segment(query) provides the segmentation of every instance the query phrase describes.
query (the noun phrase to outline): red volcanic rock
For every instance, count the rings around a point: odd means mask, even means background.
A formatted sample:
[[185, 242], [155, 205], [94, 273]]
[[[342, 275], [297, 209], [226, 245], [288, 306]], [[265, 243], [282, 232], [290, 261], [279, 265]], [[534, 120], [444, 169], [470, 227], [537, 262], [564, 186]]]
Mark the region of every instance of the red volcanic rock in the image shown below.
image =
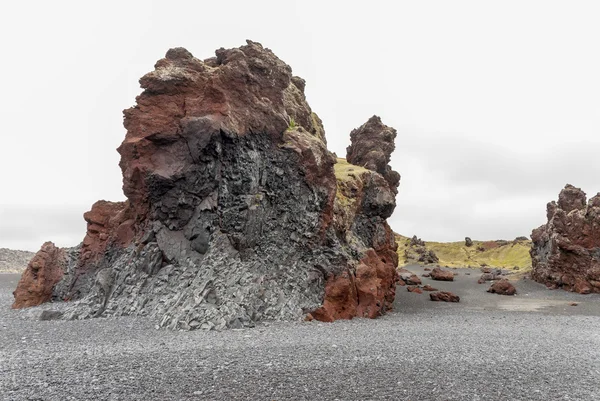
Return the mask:
[[450, 302], [458, 302], [460, 301], [460, 297], [452, 293], [453, 292], [439, 291], [441, 292], [436, 292], [430, 293], [430, 297], [431, 301]]
[[39, 305], [52, 299], [53, 288], [62, 279], [66, 263], [66, 256], [64, 250], [56, 247], [52, 242], [46, 242], [30, 261], [19, 282], [16, 289], [13, 293], [15, 300], [12, 306], [15, 309]]
[[313, 318], [320, 321], [328, 322], [332, 322], [339, 319], [351, 319], [357, 315], [357, 309], [358, 299], [356, 287], [356, 280], [354, 276], [346, 271], [336, 277], [332, 276], [328, 279], [325, 290], [325, 298], [322, 306], [307, 315], [311, 316], [308, 320]]
[[427, 284], [422, 287], [422, 289], [425, 291], [439, 291], [435, 288], [434, 288], [428, 284]]
[[416, 293], [418, 294], [422, 294], [424, 290], [417, 286], [408, 286], [407, 289], [408, 292]]
[[347, 153], [346, 158], [349, 163], [356, 165], [361, 166], [381, 174], [395, 191], [400, 181], [400, 175], [389, 166], [390, 156], [395, 148], [394, 140], [397, 134], [396, 130], [383, 124], [379, 116], [373, 116], [364, 124], [351, 132], [351, 144], [347, 149]]
[[453, 281], [454, 279], [454, 274], [453, 272], [436, 267], [431, 272], [431, 277], [433, 280], [442, 281]]
[[493, 293], [501, 295], [515, 295], [516, 293], [516, 289], [513, 284], [509, 282], [510, 281], [504, 279], [504, 280], [497, 281], [491, 285], [487, 292]]
[[90, 211], [84, 213], [84, 219], [87, 223], [87, 231], [83, 241], [80, 256], [82, 265], [98, 259], [103, 256], [108, 245], [117, 245], [120, 247], [127, 247], [132, 241], [134, 234], [133, 227], [135, 222], [131, 217], [131, 211], [128, 202], [110, 202], [102, 200], [95, 202]]
[[387, 165], [394, 146], [395, 131], [373, 118], [351, 135], [353, 154], [366, 168], [337, 162], [327, 148], [322, 122], [305, 101], [305, 81], [292, 75], [291, 68], [260, 44], [249, 41], [238, 49], [217, 49], [216, 56], [202, 61], [183, 48], [170, 49], [140, 81], [143, 91], [136, 99], [136, 105], [124, 111], [125, 138], [118, 150], [126, 202], [97, 202], [84, 217], [89, 227], [81, 247], [68, 252], [77, 260], [73, 267], [70, 259], [64, 277], [50, 290], [51, 296], [75, 300], [65, 309], [64, 318], [84, 318], [111, 315], [142, 315], [157, 318], [159, 326], [177, 329], [217, 329], [252, 326], [254, 321], [267, 319], [290, 320], [305, 318], [330, 321], [358, 316], [374, 318], [391, 309], [395, 298], [398, 258], [394, 234], [385, 220], [394, 212], [399, 175]]
[[422, 282], [420, 278], [415, 274], [403, 268], [399, 272], [400, 280], [404, 282], [405, 284], [410, 285], [418, 285], [422, 284]]
[[531, 277], [536, 281], [543, 283], [550, 288], [559, 288], [584, 294], [591, 293], [600, 293], [600, 194], [596, 195], [586, 203], [586, 195], [582, 190], [571, 185], [566, 185], [559, 195], [558, 202], [550, 202], [547, 206], [547, 213], [548, 223], [532, 231], [532, 247], [530, 251], [532, 259], [532, 268]]

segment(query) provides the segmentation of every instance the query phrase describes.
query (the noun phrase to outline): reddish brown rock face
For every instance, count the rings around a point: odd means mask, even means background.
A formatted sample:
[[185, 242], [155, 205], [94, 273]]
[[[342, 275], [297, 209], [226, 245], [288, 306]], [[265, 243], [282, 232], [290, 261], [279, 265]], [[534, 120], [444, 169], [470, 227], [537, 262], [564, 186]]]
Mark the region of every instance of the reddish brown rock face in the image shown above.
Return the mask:
[[424, 289], [425, 288], [421, 289], [420, 287], [416, 286], [407, 286], [407, 291], [410, 292], [420, 294], [422, 294]]
[[558, 202], [550, 202], [547, 206], [548, 223], [532, 231], [532, 247], [530, 252], [532, 259], [532, 270], [531, 277], [535, 280], [545, 284], [550, 288], [559, 288], [584, 294], [589, 293], [600, 293], [600, 193], [586, 202], [586, 195], [582, 190], [571, 185], [567, 185], [560, 193]]
[[96, 202], [92, 207], [90, 211], [86, 212], [83, 217], [87, 224], [87, 231], [83, 241], [80, 256], [80, 263], [82, 266], [95, 261], [101, 258], [109, 245], [115, 245], [122, 248], [126, 247], [132, 242], [134, 234], [134, 221], [131, 217], [131, 210], [128, 202], [110, 202], [101, 200]]
[[507, 280], [501, 280], [496, 282], [491, 285], [487, 292], [502, 295], [515, 295], [517, 291], [513, 284], [511, 283]]
[[35, 255], [28, 265], [20, 280], [14, 293], [15, 300], [12, 306], [15, 309], [40, 305], [51, 300], [54, 286], [60, 281], [63, 275], [66, 264], [66, 258], [65, 251], [57, 247], [51, 242], [46, 242]]

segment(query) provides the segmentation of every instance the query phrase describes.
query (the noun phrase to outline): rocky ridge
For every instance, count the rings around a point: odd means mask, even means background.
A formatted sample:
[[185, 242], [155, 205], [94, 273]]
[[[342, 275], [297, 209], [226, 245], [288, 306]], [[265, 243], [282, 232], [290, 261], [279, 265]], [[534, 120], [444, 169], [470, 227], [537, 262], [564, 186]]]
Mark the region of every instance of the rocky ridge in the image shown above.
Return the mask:
[[532, 268], [531, 277], [551, 288], [559, 288], [584, 294], [589, 293], [600, 293], [600, 193], [586, 201], [586, 194], [579, 188], [567, 184], [559, 195], [558, 202], [552, 201], [547, 204], [547, 216], [548, 222], [533, 231], [531, 236], [533, 243], [530, 251], [532, 259]]
[[[81, 246], [59, 252], [39, 269], [30, 264], [15, 292], [15, 308], [48, 300], [47, 284], [36, 300], [25, 302], [25, 294], [34, 294], [42, 275], [60, 279], [52, 288], [50, 300], [70, 300], [61, 318], [76, 319], [102, 316], [139, 315], [155, 317], [161, 327], [177, 329], [220, 329], [252, 326], [255, 321], [309, 319], [329, 321], [360, 316], [373, 318], [390, 310], [395, 294], [397, 255], [393, 233], [385, 220], [393, 213], [399, 176], [385, 164], [357, 166], [336, 158], [327, 150], [324, 126], [305, 100], [303, 79], [292, 75], [291, 68], [259, 44], [251, 41], [238, 49], [218, 49], [215, 57], [200, 61], [183, 48], [171, 49], [140, 82], [144, 90], [133, 107], [124, 111], [127, 134], [119, 149], [126, 202], [98, 201], [84, 217], [89, 228]], [[352, 134], [352, 143], [371, 141], [366, 149], [389, 161], [396, 132], [373, 117], [363, 130]], [[368, 160], [355, 145], [350, 159]], [[378, 146], [377, 137], [386, 142]]]
[[0, 272], [21, 272], [25, 270], [29, 261], [33, 258], [34, 254], [33, 252], [19, 250], [15, 250], [4, 248], [0, 248]]

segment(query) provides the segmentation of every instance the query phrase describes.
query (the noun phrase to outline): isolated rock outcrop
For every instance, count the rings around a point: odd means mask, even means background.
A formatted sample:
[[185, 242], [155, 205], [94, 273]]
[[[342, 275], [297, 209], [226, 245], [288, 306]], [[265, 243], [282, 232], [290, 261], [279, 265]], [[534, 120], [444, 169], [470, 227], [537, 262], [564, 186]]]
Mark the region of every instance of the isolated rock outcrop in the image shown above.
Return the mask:
[[586, 195], [582, 190], [571, 185], [567, 184], [564, 189], [560, 192], [558, 202], [553, 201], [547, 204], [547, 215], [548, 221], [545, 225], [533, 230], [531, 237], [533, 242], [530, 252], [532, 259], [532, 268], [531, 277], [535, 280], [545, 284], [551, 288], [559, 288], [584, 294], [589, 293], [600, 293], [600, 193], [590, 199], [586, 203]]
[[383, 124], [380, 117], [376, 116], [372, 116], [367, 122], [360, 127], [352, 131], [350, 135], [352, 143], [347, 149], [347, 153], [346, 158], [349, 163], [356, 165], [361, 166], [379, 173], [387, 180], [390, 186], [395, 192], [400, 180], [400, 174], [392, 169], [389, 165], [391, 153], [395, 150], [395, 139], [397, 135], [397, 131], [393, 128]]
[[51, 242], [46, 242], [30, 261], [19, 282], [16, 289], [13, 293], [15, 300], [13, 304], [13, 308], [19, 308], [39, 305], [52, 299], [53, 287], [62, 279], [67, 261], [66, 252], [62, 249], [58, 248]]
[[[137, 98], [137, 104], [124, 112], [127, 134], [119, 149], [126, 202], [97, 202], [85, 216], [89, 228], [82, 245], [66, 252], [73, 257], [63, 264], [63, 278], [53, 288], [52, 299], [73, 299], [61, 317], [71, 319], [113, 315], [140, 315], [156, 317], [160, 326], [178, 329], [245, 327], [264, 319], [289, 320], [304, 318], [329, 321], [360, 316], [375, 318], [391, 308], [395, 294], [397, 258], [394, 234], [385, 221], [394, 211], [398, 180], [386, 163], [361, 167], [336, 159], [327, 149], [321, 120], [312, 112], [304, 96], [305, 81], [292, 75], [291, 68], [258, 43], [251, 42], [237, 49], [218, 49], [215, 57], [201, 61], [183, 48], [171, 49], [140, 82], [144, 91]], [[371, 139], [371, 147], [383, 150], [388, 161], [395, 135], [390, 133]], [[22, 298], [16, 293], [17, 306]]]
[[[405, 246], [403, 255], [405, 263], [409, 264], [413, 263], [418, 264], [435, 264], [439, 262], [439, 258], [438, 257], [433, 250], [427, 248], [426, 242], [414, 235], [412, 238], [405, 240]], [[398, 238], [402, 238], [400, 235]]]

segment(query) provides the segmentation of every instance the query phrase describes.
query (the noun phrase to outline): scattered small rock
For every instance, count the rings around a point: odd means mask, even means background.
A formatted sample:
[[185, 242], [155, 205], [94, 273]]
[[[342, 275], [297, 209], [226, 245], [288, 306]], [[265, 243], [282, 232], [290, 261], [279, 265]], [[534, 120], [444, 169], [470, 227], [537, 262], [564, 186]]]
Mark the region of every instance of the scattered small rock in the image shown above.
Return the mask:
[[433, 287], [428, 284], [427, 284], [422, 287], [422, 289], [425, 291], [437, 291], [439, 290]]
[[468, 247], [472, 246], [473, 244], [473, 242], [471, 238], [469, 237], [465, 237], [465, 246]]
[[404, 269], [402, 269], [400, 273], [400, 278], [405, 284], [410, 285], [418, 285], [422, 284], [421, 279], [415, 274], [414, 273]]
[[433, 269], [426, 267], [425, 266], [424, 271], [430, 271]]
[[460, 301], [460, 297], [456, 295], [451, 292], [443, 291], [439, 291], [441, 292], [436, 292], [430, 293], [430, 297], [431, 301], [450, 302], [458, 302]]
[[423, 290], [417, 286], [407, 286], [407, 291], [410, 292], [420, 294], [424, 293], [423, 292]]
[[421, 275], [423, 276], [422, 277], [428, 278], [432, 276], [431, 275], [430, 273], [425, 273]]
[[569, 306], [576, 306], [579, 304], [576, 302], [573, 302], [569, 303]]

